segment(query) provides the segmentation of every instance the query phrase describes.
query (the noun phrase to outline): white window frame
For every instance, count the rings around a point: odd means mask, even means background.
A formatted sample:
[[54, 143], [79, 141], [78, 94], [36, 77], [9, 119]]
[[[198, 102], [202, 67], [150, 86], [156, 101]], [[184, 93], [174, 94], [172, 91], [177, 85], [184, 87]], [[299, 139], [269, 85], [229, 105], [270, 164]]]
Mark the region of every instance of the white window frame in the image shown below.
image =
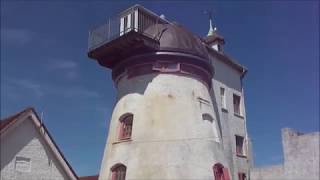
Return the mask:
[[[31, 158], [29, 158], [21, 156], [16, 156], [15, 159], [15, 171], [22, 172], [31, 172], [31, 164], [32, 166]], [[17, 168], [17, 164], [19, 163], [28, 163], [27, 166], [28, 164], [28, 168], [24, 169]]]

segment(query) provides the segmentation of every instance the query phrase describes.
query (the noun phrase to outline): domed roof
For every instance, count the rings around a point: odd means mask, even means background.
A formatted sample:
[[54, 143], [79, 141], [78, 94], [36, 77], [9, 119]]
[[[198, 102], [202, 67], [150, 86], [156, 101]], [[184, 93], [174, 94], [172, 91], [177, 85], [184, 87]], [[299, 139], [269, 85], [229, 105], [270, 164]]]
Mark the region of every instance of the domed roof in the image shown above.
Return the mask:
[[149, 27], [144, 31], [145, 34], [155, 38], [155, 39], [159, 39], [160, 45], [160, 50], [179, 52], [195, 55], [204, 58], [208, 59], [208, 52], [205, 46], [202, 42], [200, 38], [195, 36], [195, 35], [180, 25], [179, 25], [175, 23], [171, 23], [169, 24], [156, 24]]
[[212, 43], [216, 41], [220, 41], [221, 44], [224, 44], [225, 43], [224, 38], [224, 37], [217, 33], [219, 32], [215, 31], [212, 33], [212, 34], [204, 38], [204, 41], [205, 43], [210, 45]]

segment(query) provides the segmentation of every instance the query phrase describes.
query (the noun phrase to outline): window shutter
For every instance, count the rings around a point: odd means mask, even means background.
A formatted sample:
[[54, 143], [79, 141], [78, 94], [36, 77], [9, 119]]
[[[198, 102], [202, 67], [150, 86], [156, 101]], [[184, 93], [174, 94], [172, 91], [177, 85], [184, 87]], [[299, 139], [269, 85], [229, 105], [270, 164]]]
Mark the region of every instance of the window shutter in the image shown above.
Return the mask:
[[224, 176], [223, 180], [230, 180], [230, 177], [228, 172], [228, 168], [223, 168], [223, 178]]
[[119, 135], [119, 139], [122, 139], [123, 137], [123, 132], [124, 124], [122, 121], [120, 124]]

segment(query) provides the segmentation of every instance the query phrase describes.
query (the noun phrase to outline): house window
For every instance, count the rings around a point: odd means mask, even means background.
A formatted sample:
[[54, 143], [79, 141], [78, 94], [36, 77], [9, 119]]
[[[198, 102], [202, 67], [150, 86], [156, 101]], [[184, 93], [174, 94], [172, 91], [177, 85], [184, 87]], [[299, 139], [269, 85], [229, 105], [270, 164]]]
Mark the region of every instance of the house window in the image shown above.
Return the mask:
[[214, 180], [230, 180], [230, 175], [229, 177], [228, 169], [223, 166], [222, 164], [218, 163], [213, 166]]
[[241, 172], [239, 172], [238, 175], [239, 180], [246, 180], [246, 174]]
[[164, 72], [176, 72], [180, 70], [180, 65], [179, 63], [171, 62], [163, 62], [159, 61], [161, 62], [155, 62], [153, 65], [152, 69], [157, 71]]
[[112, 176], [112, 180], [125, 180], [126, 172], [126, 166], [122, 164], [118, 164], [114, 165], [111, 169]]
[[236, 135], [236, 154], [239, 156], [245, 156], [244, 151], [244, 137]]
[[29, 158], [18, 156], [17, 156], [15, 160], [15, 169], [16, 171], [25, 172], [30, 172], [31, 170], [31, 159]]
[[118, 139], [120, 140], [129, 139], [131, 138], [132, 131], [133, 119], [133, 114], [130, 113], [128, 114], [123, 115], [120, 119], [120, 126]]
[[233, 103], [234, 109], [234, 113], [238, 115], [241, 115], [241, 109], [240, 104], [241, 100], [240, 96], [234, 94], [233, 97]]
[[221, 86], [220, 91], [221, 103], [221, 107], [225, 109], [226, 109], [226, 99], [225, 92], [225, 88], [222, 88]]

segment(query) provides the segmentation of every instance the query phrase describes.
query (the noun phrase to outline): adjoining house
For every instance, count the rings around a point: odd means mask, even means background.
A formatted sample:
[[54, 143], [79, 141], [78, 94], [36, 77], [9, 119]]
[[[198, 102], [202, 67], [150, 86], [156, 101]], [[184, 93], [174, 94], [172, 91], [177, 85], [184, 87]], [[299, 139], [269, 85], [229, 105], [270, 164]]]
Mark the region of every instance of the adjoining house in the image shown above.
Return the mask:
[[20, 112], [1, 121], [0, 127], [1, 157], [1, 166], [0, 179], [4, 180], [75, 180], [79, 178], [66, 159], [43, 123], [33, 108], [28, 108]]

